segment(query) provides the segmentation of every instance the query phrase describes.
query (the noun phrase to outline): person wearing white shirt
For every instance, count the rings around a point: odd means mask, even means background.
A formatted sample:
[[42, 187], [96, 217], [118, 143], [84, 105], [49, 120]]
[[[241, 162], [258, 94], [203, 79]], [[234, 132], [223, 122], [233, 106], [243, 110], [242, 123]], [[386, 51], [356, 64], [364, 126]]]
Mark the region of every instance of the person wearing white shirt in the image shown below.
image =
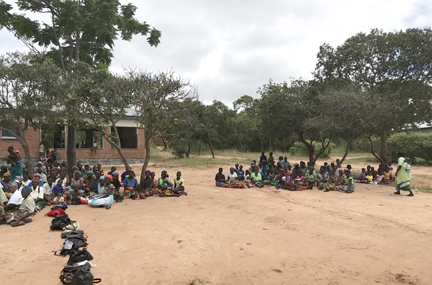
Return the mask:
[[51, 197], [53, 192], [52, 191], [53, 188], [56, 184], [53, 183], [53, 179], [51, 176], [47, 178], [47, 183], [45, 183], [42, 187], [46, 196], [49, 201]]
[[227, 177], [228, 177], [228, 181], [231, 182], [235, 181], [236, 179], [237, 181], [237, 174], [234, 170], [234, 168], [230, 168], [230, 172], [228, 172]]

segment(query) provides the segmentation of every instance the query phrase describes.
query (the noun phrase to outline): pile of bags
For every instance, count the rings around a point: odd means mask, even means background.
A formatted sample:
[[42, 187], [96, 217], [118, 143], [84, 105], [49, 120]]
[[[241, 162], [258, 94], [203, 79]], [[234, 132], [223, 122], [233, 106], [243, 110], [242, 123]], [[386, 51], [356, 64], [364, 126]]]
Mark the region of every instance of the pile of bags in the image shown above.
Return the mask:
[[94, 259], [87, 249], [88, 244], [87, 241], [87, 236], [84, 235], [84, 231], [79, 230], [79, 225], [76, 221], [72, 221], [66, 213], [67, 205], [63, 203], [56, 205], [45, 215], [48, 216], [53, 217], [50, 228], [51, 231], [62, 231], [61, 236], [65, 241], [60, 251], [54, 251], [54, 255], [64, 257], [68, 256], [67, 266], [64, 267], [60, 274], [60, 280], [63, 284], [82, 285], [89, 285], [102, 282], [100, 278], [94, 278], [92, 273], [90, 271], [92, 265], [89, 261]]

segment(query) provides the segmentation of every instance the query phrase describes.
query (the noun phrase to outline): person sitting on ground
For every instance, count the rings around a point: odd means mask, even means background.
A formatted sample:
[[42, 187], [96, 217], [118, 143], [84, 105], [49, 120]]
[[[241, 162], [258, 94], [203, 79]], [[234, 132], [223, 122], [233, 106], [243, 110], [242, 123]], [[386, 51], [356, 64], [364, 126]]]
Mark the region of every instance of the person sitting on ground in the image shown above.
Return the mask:
[[[347, 167], [348, 168], [344, 170], [345, 177], [348, 171], [349, 172], [352, 174], [352, 169], [351, 165], [348, 164]], [[354, 176], [352, 175], [350, 176], [353, 177], [354, 180]]]
[[159, 192], [158, 184], [158, 180], [155, 177], [155, 172], [151, 172], [151, 175], [150, 175], [154, 182], [153, 190], [153, 194], [158, 194]]
[[39, 173], [35, 173], [32, 180], [28, 185], [31, 189], [36, 182], [36, 186], [37, 185], [42, 187], [44, 184], [44, 182], [40, 181], [41, 177]]
[[300, 175], [301, 175], [301, 171], [300, 167], [298, 163], [296, 163], [295, 162], [294, 167], [292, 171], [292, 175], [293, 173], [296, 177]]
[[124, 197], [127, 198], [136, 199], [138, 196], [137, 192], [138, 184], [137, 179], [136, 179], [133, 171], [131, 170], [130, 170], [128, 175], [123, 182], [124, 190]]
[[127, 170], [121, 174], [121, 182], [124, 183], [124, 181], [129, 174], [130, 176], [131, 171], [133, 175], [134, 178], [136, 176], [134, 172], [132, 170], [132, 166], [130, 166], [128, 167], [131, 169]]
[[145, 177], [141, 180], [140, 186], [138, 192], [139, 190], [139, 195], [140, 199], [144, 199], [152, 194], [154, 185], [154, 181], [151, 177], [151, 171], [147, 170], [145, 173]]
[[160, 191], [172, 190], [173, 189], [173, 185], [171, 181], [168, 176], [169, 176], [167, 172], [165, 170], [161, 172], [161, 176], [158, 180], [158, 187]]
[[81, 172], [78, 170], [77, 169], [74, 173], [73, 177], [70, 184], [71, 188], [75, 191], [82, 190], [84, 186], [84, 180], [81, 176]]
[[112, 184], [113, 184], [115, 188], [115, 192], [119, 192], [120, 191], [120, 187], [122, 187], [121, 183], [119, 179], [119, 173], [116, 171], [112, 172], [110, 172], [112, 173], [107, 175], [111, 175], [113, 179], [112, 180]]
[[33, 200], [34, 200], [36, 208], [37, 211], [41, 211], [45, 206], [46, 204], [50, 204], [50, 203], [49, 199], [48, 202], [46, 199], [44, 190], [43, 185], [41, 186], [37, 185], [39, 184], [39, 177], [35, 175], [32, 181], [32, 183], [30, 195]]
[[35, 213], [36, 206], [34, 201], [30, 195], [31, 189], [27, 186], [26, 186], [21, 189], [21, 194], [23, 199], [18, 211], [17, 212], [13, 214], [13, 221], [9, 224], [14, 227], [16, 226], [20, 226], [24, 225], [33, 221], [33, 217]]
[[288, 169], [288, 168], [290, 165], [289, 160], [288, 162], [287, 157], [284, 157], [283, 164], [282, 166], [285, 170], [286, 172]]
[[274, 168], [274, 163], [275, 161], [273, 156], [273, 152], [270, 152], [269, 155], [267, 162], [267, 163], [269, 166], [269, 168], [271, 164]]
[[263, 153], [261, 154], [259, 163], [262, 164], [264, 164], [264, 161], [266, 165], [267, 163], [267, 158], [265, 154], [265, 152], [261, 152]]
[[1, 184], [5, 192], [9, 192], [8, 189], [9, 191], [9, 186], [12, 182], [11, 178], [11, 174], [9, 173], [4, 173], [3, 176], [3, 181], [2, 179]]
[[369, 184], [374, 184], [374, 177], [370, 171], [369, 170], [369, 174], [368, 172], [366, 176], [367, 182]]
[[251, 180], [251, 171], [250, 170], [246, 170], [245, 175], [245, 180]]
[[376, 177], [378, 173], [374, 168], [375, 167], [371, 167], [371, 171], [370, 169], [371, 175], [375, 178]]
[[237, 174], [234, 169], [234, 168], [231, 167], [229, 173], [228, 171], [227, 178], [229, 179], [227, 179], [229, 183], [233, 183], [236, 179], [237, 181], [238, 176], [237, 178]]
[[397, 176], [396, 183], [396, 189], [397, 191], [393, 193], [398, 195], [400, 194], [400, 190], [405, 191], [409, 191], [409, 195], [406, 196], [414, 196], [411, 189], [410, 182], [412, 177], [411, 168], [411, 162], [410, 158], [405, 158], [404, 162], [400, 165], [398, 166], [398, 170], [396, 174]]
[[344, 181], [345, 181], [345, 177], [344, 173], [342, 169], [339, 169], [338, 174], [338, 175], [339, 176], [335, 177], [336, 181], [336, 186], [340, 186], [343, 185]]
[[237, 172], [239, 169], [239, 164], [235, 164], [235, 166], [234, 170]]
[[84, 184], [84, 188], [85, 192], [89, 193], [92, 192], [93, 188], [93, 171], [89, 170], [86, 173], [86, 178]]
[[305, 163], [306, 162], [302, 161], [300, 163], [300, 170], [302, 174], [302, 176], [305, 176], [307, 172], [307, 168]]
[[28, 172], [23, 172], [22, 175], [22, 186], [28, 186], [31, 182], [30, 178], [29, 180], [29, 176]]
[[304, 187], [305, 185], [305, 189], [313, 189], [313, 187], [317, 179], [317, 174], [314, 170], [313, 168], [309, 168], [309, 170], [306, 174], [305, 176], [305, 180], [303, 184]]
[[364, 168], [362, 168], [362, 171], [358, 178], [358, 179], [360, 182], [361, 183], [368, 183], [368, 181], [366, 173], [366, 169]]
[[[54, 186], [52, 190], [52, 204], [65, 203], [66, 203], [66, 200], [64, 195], [63, 194], [64, 190], [61, 180], [57, 180], [57, 184], [55, 185]], [[49, 178], [52, 179], [52, 177]]]
[[326, 172], [325, 166], [321, 166], [320, 169], [319, 173], [317, 175], [318, 186], [316, 187], [320, 190], [324, 190], [326, 185], [326, 183], [327, 185], [329, 180], [329, 176], [328, 172]]
[[57, 180], [55, 184], [52, 177], [48, 177], [47, 182], [42, 187], [45, 195], [45, 199], [47, 202], [47, 204], [52, 202], [53, 194], [53, 188], [58, 182]]
[[[6, 206], [6, 205], [8, 201], [8, 199], [5, 194], [1, 186], [0, 187], [0, 207], [2, 207]], [[1, 217], [0, 219], [1, 221]]]
[[97, 167], [94, 173], [94, 179], [92, 181], [92, 188], [93, 192], [94, 192], [98, 191], [100, 184], [101, 179], [105, 179], [100, 177], [102, 177], [102, 176], [99, 170], [97, 170]]
[[353, 176], [352, 178], [350, 171], [346, 173], [346, 178], [345, 178], [342, 186], [338, 188], [338, 190], [339, 192], [350, 193], [354, 192], [355, 187], [354, 182]]
[[385, 177], [383, 172], [381, 171], [383, 170], [379, 170], [378, 174], [376, 175], [375, 180], [374, 179], [375, 184], [381, 184], [381, 182], [384, 178]]
[[174, 194], [179, 195], [186, 195], [187, 197], [187, 193], [185, 192], [184, 181], [182, 177], [181, 179], [181, 172], [179, 171], [178, 170], [176, 178], [174, 180], [174, 188], [172, 191]]
[[99, 198], [90, 200], [88, 201], [88, 205], [94, 207], [104, 207], [108, 210], [110, 209], [114, 201], [114, 196], [113, 194], [115, 189], [114, 184], [113, 186], [111, 182], [112, 180], [112, 176], [110, 175], [105, 175], [104, 178], [104, 190], [105, 192], [103, 196]]
[[245, 173], [243, 169], [243, 165], [240, 165], [239, 169], [237, 171], [237, 176], [239, 181], [241, 181], [245, 180]]
[[295, 182], [295, 177], [292, 173], [291, 175], [288, 175], [285, 182], [286, 186], [285, 189], [292, 191], [297, 191], [298, 186]]
[[334, 190], [336, 190], [335, 178], [333, 173], [332, 170], [329, 174], [329, 181], [330, 182], [326, 183], [325, 187], [325, 191], [323, 192], [328, 192]]
[[287, 177], [284, 168], [281, 168], [279, 171], [279, 175], [277, 177], [278, 181], [276, 187], [276, 189], [285, 189], [286, 185], [286, 179]]
[[19, 187], [17, 183], [14, 182], [9, 185], [9, 190], [11, 194], [11, 196], [8, 201], [4, 209], [6, 213], [10, 211], [11, 212], [17, 211], [22, 202], [24, 198], [22, 197], [21, 192], [22, 191], [18, 190]]
[[112, 165], [111, 170], [112, 171], [108, 172], [108, 175], [112, 175], [114, 173], [112, 172], [117, 172], [116, 169], [117, 168], [113, 166]]
[[[219, 170], [215, 177], [215, 182], [217, 187], [231, 188], [228, 182], [225, 178], [225, 175], [223, 175], [223, 168], [219, 168]], [[248, 171], [249, 170], [245, 171], [248, 172]]]
[[262, 181], [262, 177], [259, 171], [258, 167], [254, 167], [254, 171], [251, 176], [251, 180], [254, 185], [260, 188], [264, 187], [264, 185]]
[[284, 161], [283, 156], [279, 156], [278, 162], [277, 162], [279, 167], [278, 168], [278, 169], [283, 168]]
[[385, 167], [383, 175], [384, 175], [383, 184], [390, 184], [391, 182], [391, 173], [389, 169], [389, 167]]
[[65, 169], [61, 169], [59, 174], [58, 177], [55, 181], [55, 184], [57, 184], [57, 179], [61, 179], [60, 180], [62, 181], [62, 185], [63, 187], [67, 187], [69, 184], [69, 178], [67, 174]]

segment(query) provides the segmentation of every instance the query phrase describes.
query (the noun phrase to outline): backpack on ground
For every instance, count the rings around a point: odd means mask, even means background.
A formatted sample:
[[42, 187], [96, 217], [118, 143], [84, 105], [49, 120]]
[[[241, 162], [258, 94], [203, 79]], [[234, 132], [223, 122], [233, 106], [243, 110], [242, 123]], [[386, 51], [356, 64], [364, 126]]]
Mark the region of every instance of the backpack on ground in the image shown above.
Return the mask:
[[73, 275], [71, 285], [91, 285], [95, 283], [100, 283], [102, 279], [98, 278], [95, 279], [93, 275], [90, 271], [91, 267], [89, 263], [84, 263], [86, 264], [79, 266], [75, 266], [76, 270]]
[[56, 205], [55, 205], [50, 209], [53, 210], [60, 208], [63, 210], [66, 210], [68, 207], [66, 203], [62, 202], [63, 203], [60, 203]]
[[45, 216], [54, 217], [64, 215], [67, 213], [61, 208], [57, 208], [53, 210], [52, 210], [45, 214]]
[[76, 271], [76, 267], [70, 266], [65, 266], [61, 272], [59, 277], [60, 281], [64, 284], [71, 284], [73, 276], [73, 275]]
[[54, 217], [54, 218], [52, 221], [50, 228], [51, 231], [58, 230], [63, 230], [63, 228], [73, 223], [74, 222], [70, 220], [67, 214], [63, 215]]
[[89, 261], [93, 259], [92, 255], [88, 252], [86, 248], [81, 249], [83, 250], [78, 250], [69, 256], [69, 261], [68, 259], [67, 265], [72, 265], [78, 262], [81, 262], [87, 260]]
[[87, 237], [84, 236], [84, 231], [80, 230], [66, 230], [61, 234], [61, 238], [63, 239], [74, 238], [85, 238], [83, 239], [87, 240]]

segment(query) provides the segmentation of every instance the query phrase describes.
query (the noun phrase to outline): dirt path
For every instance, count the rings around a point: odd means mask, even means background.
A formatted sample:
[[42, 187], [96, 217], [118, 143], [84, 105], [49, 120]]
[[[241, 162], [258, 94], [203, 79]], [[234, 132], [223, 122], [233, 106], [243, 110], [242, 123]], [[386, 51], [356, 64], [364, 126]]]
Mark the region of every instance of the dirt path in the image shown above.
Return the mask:
[[[71, 218], [78, 221], [89, 238], [89, 250], [94, 256], [92, 263], [98, 265], [91, 270], [95, 276], [103, 279], [103, 284], [184, 284], [196, 277], [210, 284], [429, 284], [432, 279], [432, 226], [430, 219], [432, 212], [432, 195], [421, 193], [412, 198], [392, 195], [394, 189], [373, 185], [357, 185], [354, 194], [327, 193], [317, 190], [299, 192], [279, 191], [272, 187], [260, 189], [233, 189], [215, 188], [214, 181], [215, 169], [197, 169], [183, 168], [182, 172], [189, 196], [177, 198], [151, 197], [145, 200], [129, 201], [114, 204], [111, 210], [94, 209], [84, 205], [70, 207], [67, 211]], [[68, 259], [54, 256], [51, 251], [59, 249], [62, 243], [59, 232], [48, 232], [51, 218], [43, 217], [45, 210], [36, 216], [34, 222], [20, 228], [0, 226], [0, 260], [2, 285], [17, 284], [58, 284], [58, 275]], [[177, 169], [169, 169], [173, 175]], [[159, 173], [162, 169], [151, 169]]]

